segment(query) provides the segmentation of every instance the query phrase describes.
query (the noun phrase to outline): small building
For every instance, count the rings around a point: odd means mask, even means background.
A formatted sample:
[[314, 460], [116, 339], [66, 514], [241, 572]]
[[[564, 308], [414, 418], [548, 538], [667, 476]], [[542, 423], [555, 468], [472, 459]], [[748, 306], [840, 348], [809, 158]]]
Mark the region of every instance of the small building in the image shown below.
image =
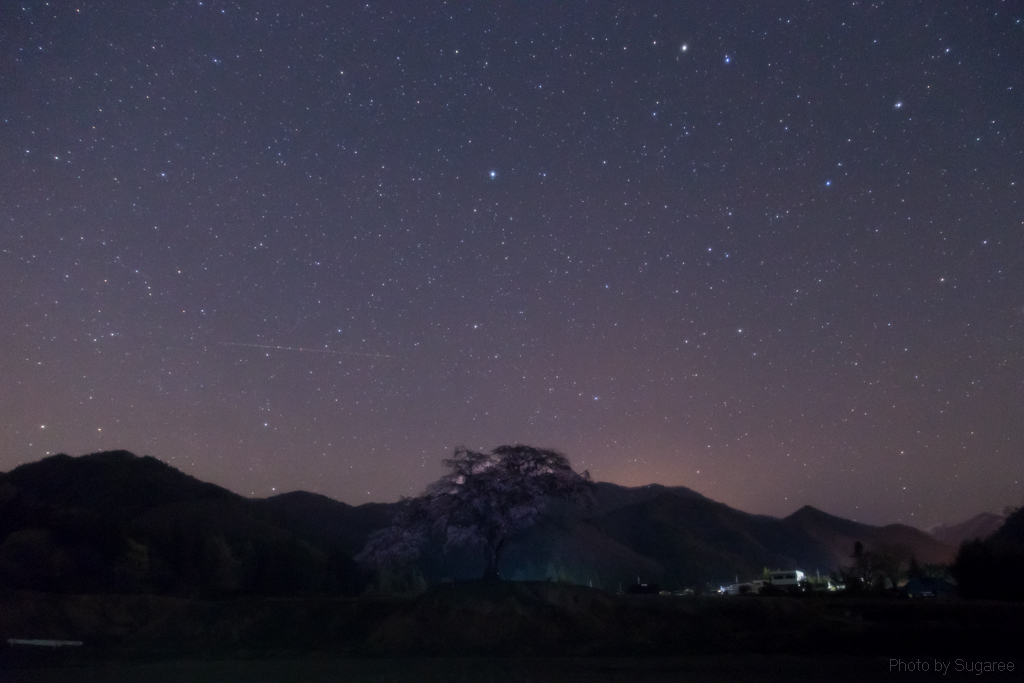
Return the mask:
[[806, 577], [803, 571], [797, 570], [779, 570], [777, 571], [771, 571], [767, 582], [773, 589], [791, 592], [797, 592], [803, 590], [806, 584]]

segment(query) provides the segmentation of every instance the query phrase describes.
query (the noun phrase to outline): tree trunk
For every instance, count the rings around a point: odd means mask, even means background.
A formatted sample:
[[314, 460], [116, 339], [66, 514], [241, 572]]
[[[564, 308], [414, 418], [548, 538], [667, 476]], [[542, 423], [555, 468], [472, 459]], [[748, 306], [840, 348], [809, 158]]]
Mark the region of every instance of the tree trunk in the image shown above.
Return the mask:
[[482, 578], [485, 580], [494, 581], [500, 580], [497, 568], [497, 564], [493, 557], [489, 557], [488, 560], [487, 566]]
[[504, 543], [504, 539], [494, 544], [487, 545], [487, 564], [482, 578], [485, 580], [491, 580], [496, 581], [501, 580], [498, 570], [498, 564], [502, 547]]

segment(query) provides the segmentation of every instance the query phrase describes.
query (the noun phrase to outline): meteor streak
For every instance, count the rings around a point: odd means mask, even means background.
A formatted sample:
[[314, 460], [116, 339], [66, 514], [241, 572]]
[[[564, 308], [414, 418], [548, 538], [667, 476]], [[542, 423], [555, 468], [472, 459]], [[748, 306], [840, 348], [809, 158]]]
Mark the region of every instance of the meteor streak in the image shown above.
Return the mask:
[[337, 355], [352, 355], [379, 358], [396, 358], [394, 356], [383, 354], [366, 353], [313, 348], [293, 347], [245, 343], [225, 342], [218, 342], [218, 344], [226, 346], [234, 346], [273, 350], [321, 353]]

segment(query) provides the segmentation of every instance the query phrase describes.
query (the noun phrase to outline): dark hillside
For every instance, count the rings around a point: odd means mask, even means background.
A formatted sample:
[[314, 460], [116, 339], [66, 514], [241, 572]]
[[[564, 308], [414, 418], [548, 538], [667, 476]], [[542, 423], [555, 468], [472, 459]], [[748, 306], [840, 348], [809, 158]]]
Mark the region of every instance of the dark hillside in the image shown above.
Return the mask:
[[966, 597], [1024, 601], [1024, 584], [1020, 581], [1024, 573], [1024, 507], [1009, 515], [1003, 526], [985, 540], [977, 539], [966, 542], [960, 547], [952, 572], [959, 584], [960, 593]]
[[2, 476], [27, 503], [58, 506], [67, 509], [83, 509], [121, 519], [131, 519], [147, 510], [171, 503], [212, 499], [221, 500], [243, 500], [240, 496], [218, 486], [198, 480], [150, 456], [139, 457], [127, 451], [111, 451], [73, 458], [62, 453], [36, 462], [22, 465]]
[[[118, 451], [72, 458], [64, 454], [22, 466], [0, 477], [0, 587], [71, 592], [151, 592], [168, 595], [278, 594], [358, 591], [363, 581], [351, 558], [363, 547], [370, 533], [388, 524], [398, 504], [367, 504], [355, 507], [313, 493], [295, 492], [255, 501], [186, 475], [155, 459]], [[920, 562], [945, 562], [953, 550], [918, 530], [905, 526], [871, 527], [805, 507], [784, 520], [741, 512], [685, 488], [655, 485], [633, 488], [598, 482], [591, 509], [565, 504], [551, 505], [538, 526], [510, 539], [500, 569], [504, 577], [520, 580], [560, 580], [612, 590], [640, 579], [674, 590], [758, 577], [764, 568], [801, 568], [809, 573], [848, 564], [855, 540], [869, 548], [915, 555]], [[468, 551], [444, 553], [439, 542], [425, 548], [416, 570], [430, 583], [475, 578], [481, 570], [479, 553]]]
[[951, 562], [955, 553], [955, 548], [941, 542], [923, 531], [905, 525], [895, 524], [879, 527], [864, 524], [827, 514], [810, 506], [805, 506], [782, 521], [796, 532], [804, 534], [820, 543], [830, 551], [831, 564], [849, 564], [854, 544], [859, 540], [867, 550], [889, 554], [906, 561], [913, 555], [921, 563], [945, 564]]
[[807, 508], [785, 520], [741, 512], [681, 487], [644, 486], [633, 490], [602, 482], [596, 486], [596, 502], [589, 515], [578, 509], [564, 508], [538, 528], [514, 540], [503, 567], [504, 575], [524, 580], [555, 578], [611, 589], [639, 578], [673, 589], [731, 582], [737, 576], [747, 580], [761, 574], [764, 568], [801, 568], [811, 573], [849, 564], [854, 542], [860, 539], [870, 549], [878, 548], [900, 553], [904, 563], [914, 554], [922, 562], [948, 562], [953, 550], [918, 530], [901, 525], [875, 527], [846, 520]]
[[1002, 526], [995, 531], [990, 538], [994, 543], [1011, 545], [1024, 546], [1024, 508], [1020, 508], [1011, 514], [1006, 519]]
[[138, 457], [123, 450], [72, 458], [63, 454], [19, 467], [0, 477], [0, 588], [30, 589], [64, 592], [110, 592], [216, 596], [240, 593], [285, 594], [308, 592], [349, 592], [361, 590], [362, 582], [349, 554], [335, 545], [320, 542], [316, 535], [283, 523], [253, 501], [187, 475], [151, 457]]
[[631, 585], [640, 576], [646, 581], [665, 583], [667, 575], [665, 567], [658, 561], [643, 555], [610, 537], [591, 520], [585, 519], [569, 525], [549, 521], [511, 541], [502, 565], [502, 577], [517, 581], [538, 580], [551, 580], [611, 589]]
[[957, 524], [941, 525], [930, 530], [931, 535], [944, 543], [955, 548], [960, 546], [963, 542], [987, 538], [1004, 524], [1006, 518], [1002, 515], [984, 512]]
[[352, 506], [318, 494], [296, 491], [257, 501], [257, 505], [268, 512], [269, 516], [283, 526], [321, 544], [331, 547], [338, 547], [353, 555], [361, 550], [371, 532], [389, 524], [398, 504], [369, 503], [358, 506]]
[[699, 585], [709, 582], [730, 581], [738, 574], [748, 578], [760, 574], [764, 567], [782, 568], [799, 566], [827, 568], [826, 557], [815, 544], [788, 530], [776, 519], [750, 515], [703, 498], [680, 497], [665, 493], [652, 500], [614, 511], [597, 519], [598, 526], [621, 544], [644, 556], [657, 560], [666, 570], [666, 579], [676, 587]]

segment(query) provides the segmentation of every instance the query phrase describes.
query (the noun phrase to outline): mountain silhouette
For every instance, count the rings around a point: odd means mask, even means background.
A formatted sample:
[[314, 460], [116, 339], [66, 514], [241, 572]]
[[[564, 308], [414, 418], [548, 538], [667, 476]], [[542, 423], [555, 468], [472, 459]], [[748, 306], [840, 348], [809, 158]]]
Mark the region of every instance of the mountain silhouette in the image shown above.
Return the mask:
[[988, 512], [983, 512], [965, 521], [955, 524], [944, 524], [931, 529], [930, 533], [936, 538], [949, 545], [959, 547], [963, 542], [978, 539], [984, 539], [990, 536], [1003, 525], [1006, 520], [1006, 516]]
[[[72, 592], [146, 592], [176, 595], [355, 593], [362, 591], [368, 578], [351, 562], [372, 532], [389, 524], [399, 504], [373, 503], [354, 506], [301, 490], [264, 499], [250, 499], [190, 476], [154, 458], [114, 451], [76, 457], [59, 454], [0, 475], [0, 587]], [[951, 562], [954, 548], [914, 528], [897, 524], [879, 527], [853, 522], [807, 506], [784, 519], [742, 512], [686, 488], [657, 485], [626, 487], [601, 481], [594, 486], [594, 503], [588, 510], [567, 504], [552, 504], [539, 525], [511, 539], [499, 570], [505, 578], [521, 580], [560, 580], [610, 589], [641, 580], [672, 588], [699, 587], [759, 576], [764, 568], [799, 568], [809, 573], [847, 565], [856, 540], [869, 549], [923, 562]], [[426, 547], [417, 569], [430, 584], [477, 577], [481, 559], [470, 551], [446, 553], [436, 544]]]
[[111, 451], [73, 458], [63, 454], [23, 465], [0, 477], [0, 587], [76, 592], [149, 592], [166, 594], [212, 596], [241, 593], [351, 592], [361, 590], [359, 574], [344, 546], [293, 524], [259, 503], [185, 474], [153, 457], [138, 457], [126, 451]]
[[[672, 588], [715, 586], [735, 580], [759, 577], [764, 569], [799, 568], [809, 573], [824, 572], [850, 564], [854, 543], [860, 540], [868, 550], [889, 554], [906, 563], [913, 556], [921, 562], [949, 563], [955, 550], [919, 530], [900, 524], [876, 527], [833, 516], [808, 506], [784, 519], [739, 511], [682, 487], [645, 486], [632, 489], [602, 482], [596, 487], [593, 517], [572, 523], [566, 518], [540, 525], [512, 543], [502, 569], [504, 576], [534, 580], [546, 578], [537, 572], [538, 556], [546, 557], [544, 566], [549, 578], [560, 578], [579, 583], [609, 587], [644, 580]], [[583, 562], [584, 557], [600, 557], [600, 562]]]
[[357, 506], [352, 506], [319, 494], [302, 491], [281, 494], [259, 501], [258, 505], [283, 526], [323, 545], [339, 547], [354, 555], [361, 550], [371, 532], [388, 524], [395, 512], [396, 504], [368, 503]]
[[942, 564], [950, 562], [955, 551], [953, 547], [916, 528], [901, 524], [892, 524], [881, 527], [869, 525], [834, 516], [810, 506], [805, 506], [783, 520], [787, 525], [814, 539], [828, 549], [834, 562], [839, 563], [848, 560], [854, 543], [860, 540], [866, 550], [891, 554], [906, 561], [913, 555], [919, 562]]

